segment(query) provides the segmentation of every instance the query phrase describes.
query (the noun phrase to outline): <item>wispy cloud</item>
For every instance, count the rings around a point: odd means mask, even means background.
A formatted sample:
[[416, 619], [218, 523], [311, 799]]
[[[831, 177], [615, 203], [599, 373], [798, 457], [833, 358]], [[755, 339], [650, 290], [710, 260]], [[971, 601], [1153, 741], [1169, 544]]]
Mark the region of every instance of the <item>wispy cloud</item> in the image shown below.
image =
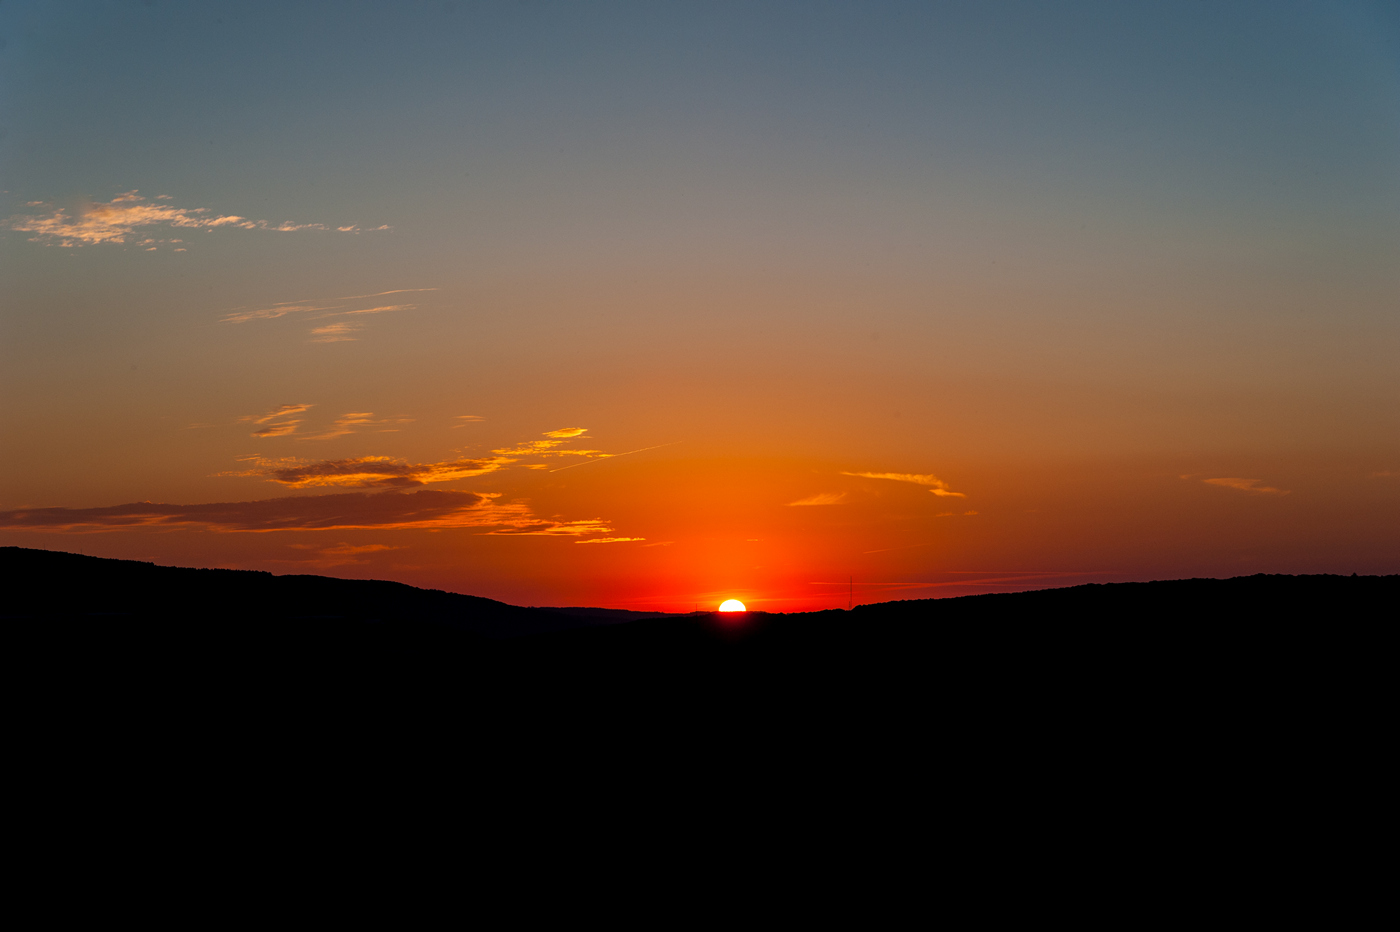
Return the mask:
[[355, 545], [342, 543], [334, 547], [320, 548], [310, 544], [290, 544], [290, 548], [302, 550], [315, 550], [316, 556], [311, 559], [297, 562], [325, 568], [347, 565], [365, 565], [371, 562], [357, 558], [363, 555], [377, 552], [397, 550], [402, 548], [379, 544]]
[[375, 418], [373, 412], [354, 412], [345, 414], [335, 419], [330, 426], [314, 433], [297, 433], [304, 419], [298, 416], [315, 406], [311, 404], [282, 405], [266, 414], [245, 416], [238, 419], [241, 423], [251, 423], [260, 426], [251, 436], [258, 438], [282, 437], [296, 435], [297, 440], [329, 440], [368, 429], [374, 429], [378, 432], [397, 432], [397, 425], [410, 423], [415, 419], [403, 416]]
[[357, 340], [359, 337], [352, 335], [363, 329], [363, 324], [344, 322], [336, 323], [310, 329], [313, 338], [311, 342], [340, 342]]
[[485, 421], [484, 417], [473, 415], [456, 416], [454, 419], [463, 422], [453, 425], [453, 429], [468, 426], [468, 424]]
[[382, 551], [400, 549], [392, 546], [379, 544], [359, 545], [352, 545], [343, 543], [333, 548], [323, 548], [319, 552], [323, 554], [341, 556], [349, 556]]
[[274, 319], [291, 314], [318, 311], [333, 310], [341, 306], [301, 302], [284, 302], [266, 307], [249, 309], [235, 308], [221, 320], [226, 323], [240, 323], [256, 320]]
[[[524, 459], [570, 456], [604, 459], [643, 451], [614, 454], [592, 449], [558, 449], [562, 445], [580, 438], [583, 428], [568, 428], [545, 433], [546, 438], [492, 450], [490, 456], [474, 456], [433, 463], [411, 463], [394, 457], [377, 455], [342, 459], [312, 461], [294, 457], [271, 459], [256, 454], [240, 457], [245, 469], [216, 474], [221, 476], [260, 477], [296, 489], [317, 487], [398, 488], [477, 477], [515, 464], [524, 469], [548, 470], [549, 463], [520, 462]], [[300, 441], [329, 440], [365, 430], [392, 432], [401, 424], [412, 423], [412, 417], [376, 418], [372, 412], [346, 413], [320, 431], [301, 432], [302, 418], [298, 416], [312, 405], [284, 405], [266, 414], [243, 417], [239, 420], [260, 425], [252, 435], [259, 438], [291, 436]]]
[[945, 497], [966, 497], [964, 493], [956, 492], [949, 489], [947, 484], [933, 475], [925, 474], [885, 473], [864, 472], [858, 473], [842, 471], [841, 475], [872, 479], [890, 480], [911, 483], [930, 487], [929, 491], [936, 496]]
[[385, 295], [415, 292], [436, 291], [441, 289], [434, 287], [430, 288], [419, 288], [397, 289], [362, 295], [344, 296], [334, 299], [337, 300], [352, 300], [366, 298], [380, 297]]
[[634, 537], [604, 537], [585, 540], [574, 541], [577, 544], [596, 544], [626, 542], [639, 541], [644, 541], [646, 538]]
[[325, 487], [372, 488], [405, 488], [474, 477], [496, 471], [513, 460], [500, 457], [470, 459], [424, 464], [415, 464], [385, 456], [371, 456], [310, 462], [294, 458], [271, 460], [253, 456], [244, 458], [249, 468], [216, 474], [222, 476], [262, 478], [294, 489]]
[[429, 529], [484, 528], [489, 535], [579, 536], [610, 533], [613, 529], [601, 519], [567, 521], [539, 518], [522, 502], [500, 503], [498, 493], [425, 490], [412, 493], [349, 493], [292, 497], [247, 502], [177, 505], [143, 502], [100, 508], [78, 509], [58, 508], [24, 509], [0, 512], [0, 528], [76, 532], [106, 531], [136, 528], [200, 528], [223, 532], [255, 532], [378, 529]]
[[282, 405], [263, 415], [250, 415], [239, 418], [240, 422], [261, 425], [259, 429], [254, 431], [251, 436], [261, 438], [292, 435], [303, 420], [297, 416], [315, 406], [311, 404], [289, 404]]
[[[69, 247], [108, 243], [125, 244], [139, 229], [157, 227], [181, 229], [226, 227], [284, 232], [307, 230], [330, 231], [331, 227], [321, 223], [271, 222], [264, 220], [253, 220], [242, 216], [213, 214], [208, 208], [186, 208], [163, 203], [151, 203], [134, 190], [116, 196], [110, 202], [85, 202], [72, 212], [41, 202], [31, 202], [29, 206], [47, 208], [43, 213], [11, 216], [4, 223], [11, 229], [35, 234], [29, 241]], [[350, 233], [368, 232], [357, 225], [334, 227], [337, 232]], [[147, 237], [140, 244], [161, 244], [167, 241]], [[159, 195], [157, 201], [171, 200], [168, 195]], [[371, 228], [376, 231], [390, 229], [387, 225]]]
[[531, 455], [542, 456], [561, 456], [570, 455], [575, 456], [604, 457], [609, 455], [600, 450], [566, 449], [556, 449], [568, 441], [581, 438], [588, 428], [563, 428], [542, 433], [545, 437], [551, 439], [541, 440], [525, 441], [512, 447], [502, 448], [492, 451], [498, 455], [517, 456]]
[[[409, 289], [398, 289], [381, 293], [325, 299], [290, 301], [255, 307], [240, 307], [229, 309], [221, 319], [222, 323], [239, 324], [263, 320], [273, 320], [291, 315], [307, 315], [310, 319], [323, 320], [334, 318], [359, 318], [388, 313], [413, 310], [417, 308], [417, 304], [405, 303], [358, 307], [333, 302], [347, 302], [379, 297], [383, 295], [411, 292], [436, 291], [437, 287]], [[349, 342], [361, 338], [356, 334], [365, 329], [366, 324], [358, 320], [339, 320], [312, 327], [309, 331], [311, 342], [322, 343]]]
[[367, 315], [413, 309], [417, 306], [410, 304], [396, 304], [341, 312], [338, 314], [331, 314], [321, 315], [326, 317], [333, 316]]
[[1264, 494], [1283, 495], [1289, 494], [1289, 491], [1267, 486], [1258, 485], [1263, 480], [1232, 477], [1224, 477], [1222, 478], [1210, 478], [1202, 480], [1204, 483], [1222, 487], [1235, 489], [1240, 491]]
[[[555, 472], [580, 466], [585, 465], [589, 462], [606, 459], [611, 459], [619, 457], [675, 445], [684, 441], [677, 441], [669, 443], [662, 444], [616, 454], [609, 454], [598, 451], [560, 451], [559, 455], [566, 453], [578, 453], [591, 456], [590, 459], [582, 463], [576, 463], [550, 470], [551, 472]], [[536, 466], [526, 468], [545, 468]]]
[[807, 506], [836, 505], [845, 503], [846, 493], [820, 493], [809, 497], [788, 503], [788, 506]]
[[375, 418], [373, 412], [363, 412], [361, 413], [348, 413], [336, 419], [329, 428], [318, 433], [305, 435], [298, 439], [305, 440], [329, 440], [371, 428], [379, 433], [396, 432], [398, 428], [385, 426], [411, 423], [414, 419], [406, 417]]

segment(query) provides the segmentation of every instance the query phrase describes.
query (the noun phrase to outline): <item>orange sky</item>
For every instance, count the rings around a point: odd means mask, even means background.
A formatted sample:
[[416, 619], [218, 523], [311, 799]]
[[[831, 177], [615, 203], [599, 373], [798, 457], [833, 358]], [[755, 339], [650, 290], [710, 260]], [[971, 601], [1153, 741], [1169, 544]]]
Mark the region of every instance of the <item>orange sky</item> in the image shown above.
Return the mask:
[[[737, 596], [753, 609], [809, 609], [891, 599], [1192, 575], [1400, 570], [1400, 74], [1400, 25], [1385, 4], [1345, 3], [1309, 10], [1245, 3], [1209, 10], [888, 3], [831, 5], [818, 17], [803, 5], [558, 7], [346, 12], [333, 37], [307, 7], [249, 3], [237, 17], [97, 6], [74, 18], [41, 4], [0, 6], [5, 133], [0, 139], [0, 543], [192, 565], [391, 579], [518, 602], [687, 610]], [[347, 72], [341, 55], [348, 40], [382, 51]]]

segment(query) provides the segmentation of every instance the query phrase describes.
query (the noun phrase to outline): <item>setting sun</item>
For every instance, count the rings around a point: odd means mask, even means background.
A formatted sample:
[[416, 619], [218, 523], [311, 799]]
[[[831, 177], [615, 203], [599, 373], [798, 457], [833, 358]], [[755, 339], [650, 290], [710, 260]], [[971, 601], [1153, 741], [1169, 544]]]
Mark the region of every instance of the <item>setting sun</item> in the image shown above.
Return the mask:
[[[152, 564], [376, 581], [542, 609], [606, 610], [597, 623], [677, 616], [678, 630], [765, 633], [781, 614], [1135, 580], [1400, 573], [1400, 379], [1395, 248], [1400, 235], [1400, 1], [1177, 3], [855, 0], [724, 3], [340, 3], [330, 31], [322, 3], [244, 0], [233, 18], [196, 3], [0, 2], [0, 335], [0, 414], [0, 567], [17, 547]], [[519, 615], [504, 631], [553, 630], [551, 617]], [[367, 594], [363, 612], [409, 616]]]

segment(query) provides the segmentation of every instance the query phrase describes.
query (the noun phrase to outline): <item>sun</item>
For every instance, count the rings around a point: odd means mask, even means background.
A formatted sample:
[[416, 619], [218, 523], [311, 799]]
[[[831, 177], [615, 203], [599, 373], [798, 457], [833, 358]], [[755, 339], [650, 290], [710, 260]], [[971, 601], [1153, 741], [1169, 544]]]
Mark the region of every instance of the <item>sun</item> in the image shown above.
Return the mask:
[[741, 601], [734, 599], [730, 599], [723, 602], [719, 607], [719, 612], [743, 612], [747, 611], [746, 607]]

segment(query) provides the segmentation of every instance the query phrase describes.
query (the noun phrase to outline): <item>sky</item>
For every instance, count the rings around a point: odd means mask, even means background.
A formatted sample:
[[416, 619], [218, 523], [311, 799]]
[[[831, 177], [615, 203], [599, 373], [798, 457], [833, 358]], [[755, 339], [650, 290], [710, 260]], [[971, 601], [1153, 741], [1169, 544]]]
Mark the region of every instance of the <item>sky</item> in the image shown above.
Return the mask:
[[686, 611], [731, 598], [773, 612], [1098, 582], [1267, 573], [1400, 573], [1400, 8], [1384, 2], [1014, 2], [332, 3], [2, 2], [0, 37], [0, 543], [182, 565], [387, 579], [520, 603]]

